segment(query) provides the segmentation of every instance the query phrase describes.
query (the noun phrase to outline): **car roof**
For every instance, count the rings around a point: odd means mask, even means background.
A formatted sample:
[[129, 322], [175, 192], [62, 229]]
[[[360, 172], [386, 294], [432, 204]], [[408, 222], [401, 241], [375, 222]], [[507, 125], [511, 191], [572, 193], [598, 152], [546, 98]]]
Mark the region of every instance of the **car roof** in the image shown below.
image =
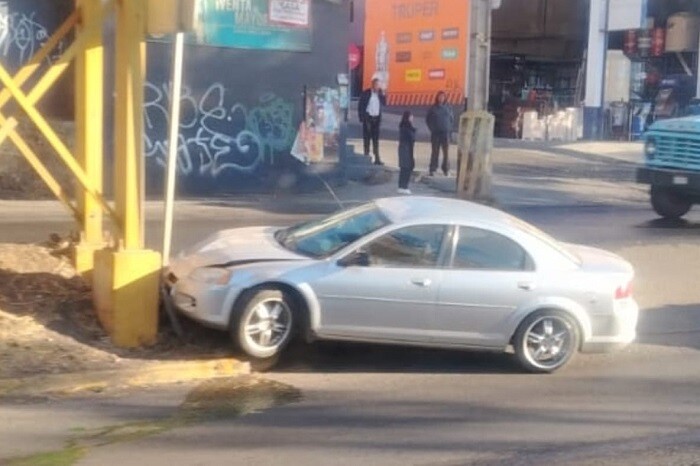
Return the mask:
[[508, 223], [512, 216], [493, 208], [467, 201], [447, 198], [416, 196], [406, 196], [379, 199], [374, 202], [393, 223], [402, 223], [410, 221], [438, 222], [451, 224], [456, 223], [487, 222]]

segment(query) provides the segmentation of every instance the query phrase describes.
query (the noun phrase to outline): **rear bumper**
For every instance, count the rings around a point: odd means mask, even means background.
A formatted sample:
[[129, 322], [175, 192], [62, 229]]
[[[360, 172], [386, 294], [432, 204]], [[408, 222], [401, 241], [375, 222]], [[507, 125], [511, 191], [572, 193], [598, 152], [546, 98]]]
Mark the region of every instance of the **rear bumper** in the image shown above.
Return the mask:
[[691, 171], [676, 169], [656, 168], [648, 167], [639, 167], [636, 172], [636, 181], [641, 184], [651, 185], [672, 188], [680, 190], [687, 190], [700, 192], [700, 172]]
[[581, 352], [588, 353], [598, 353], [611, 352], [622, 348], [633, 342], [636, 338], [636, 330], [639, 313], [639, 308], [637, 303], [632, 299], [627, 299], [615, 303], [614, 315], [608, 321], [607, 329], [600, 329], [599, 335], [593, 335], [581, 345]]

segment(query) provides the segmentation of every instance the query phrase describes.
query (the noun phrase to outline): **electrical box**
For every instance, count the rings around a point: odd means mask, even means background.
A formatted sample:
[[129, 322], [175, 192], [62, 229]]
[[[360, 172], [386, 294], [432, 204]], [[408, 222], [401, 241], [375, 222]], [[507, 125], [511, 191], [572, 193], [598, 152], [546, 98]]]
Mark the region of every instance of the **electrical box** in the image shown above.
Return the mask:
[[197, 15], [196, 0], [148, 0], [147, 9], [147, 32], [151, 35], [157, 35], [170, 34], [178, 32], [190, 32], [194, 30]]

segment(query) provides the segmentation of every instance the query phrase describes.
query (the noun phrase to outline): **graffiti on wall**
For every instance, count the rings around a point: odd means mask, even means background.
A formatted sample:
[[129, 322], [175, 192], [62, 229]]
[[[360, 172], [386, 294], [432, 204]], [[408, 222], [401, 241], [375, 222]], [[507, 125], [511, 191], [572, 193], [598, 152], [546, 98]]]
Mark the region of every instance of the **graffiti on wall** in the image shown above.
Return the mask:
[[[275, 164], [283, 153], [288, 153], [295, 136], [293, 121], [293, 104], [271, 93], [261, 96], [254, 106], [248, 107], [238, 102], [233, 102], [222, 83], [214, 83], [199, 96], [195, 96], [190, 86], [183, 86], [181, 97], [181, 115], [178, 151], [178, 170], [181, 175], [208, 178], [216, 178], [227, 172], [252, 173], [263, 166]], [[168, 149], [168, 129], [171, 89], [170, 83], [155, 84], [148, 81], [145, 91], [145, 105], [144, 109], [146, 158], [165, 168]]]
[[[18, 65], [26, 64], [41, 48], [49, 38], [49, 30], [36, 19], [36, 13], [30, 12], [11, 12], [7, 2], [0, 2], [0, 57], [5, 61]], [[52, 61], [62, 53], [64, 44], [62, 42], [49, 60]]]

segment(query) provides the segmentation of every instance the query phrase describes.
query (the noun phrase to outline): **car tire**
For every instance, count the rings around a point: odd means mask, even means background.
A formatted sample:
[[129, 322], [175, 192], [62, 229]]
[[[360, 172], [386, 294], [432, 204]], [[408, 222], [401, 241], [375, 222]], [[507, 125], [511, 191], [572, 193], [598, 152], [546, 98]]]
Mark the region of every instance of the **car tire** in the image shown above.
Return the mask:
[[563, 312], [554, 310], [543, 310], [531, 314], [522, 321], [515, 333], [513, 340], [513, 345], [516, 356], [522, 368], [531, 373], [551, 373], [560, 369], [570, 362], [580, 345], [580, 332], [577, 324], [572, 317]]
[[265, 287], [252, 290], [242, 297], [232, 317], [230, 331], [233, 342], [247, 357], [251, 358], [252, 367], [269, 369], [277, 360], [280, 354], [292, 339], [298, 325], [296, 308], [294, 299], [286, 293], [276, 288]]
[[651, 203], [654, 210], [657, 214], [664, 218], [671, 219], [679, 219], [689, 212], [692, 206], [692, 202], [677, 192], [671, 189], [655, 186], [651, 186]]

